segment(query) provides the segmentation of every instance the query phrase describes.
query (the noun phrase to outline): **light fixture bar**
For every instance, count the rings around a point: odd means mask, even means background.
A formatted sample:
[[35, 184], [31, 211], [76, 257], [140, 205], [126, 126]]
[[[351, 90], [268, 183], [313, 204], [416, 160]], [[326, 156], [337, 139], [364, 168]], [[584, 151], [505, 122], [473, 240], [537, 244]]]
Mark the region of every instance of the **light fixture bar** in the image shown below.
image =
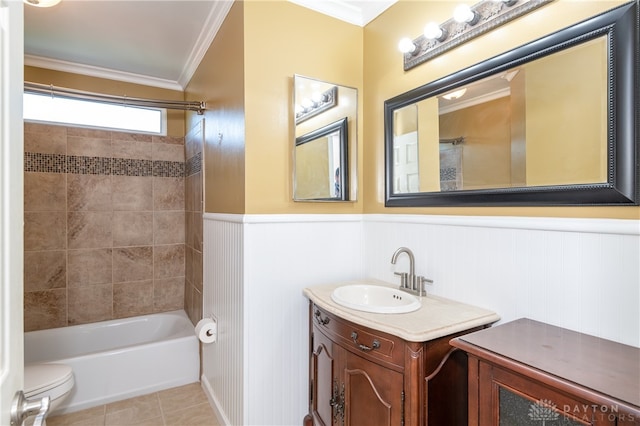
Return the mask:
[[438, 26], [447, 37], [442, 37], [429, 39], [423, 34], [413, 40], [414, 50], [406, 49], [403, 55], [404, 69], [406, 71], [449, 50], [475, 38], [497, 27], [507, 23], [542, 6], [550, 3], [555, 0], [484, 0], [469, 8], [467, 21], [459, 22], [452, 18]]
[[309, 105], [301, 107], [300, 111], [296, 111], [295, 123], [298, 124], [316, 115], [337, 105], [337, 93], [338, 89], [337, 86], [333, 86], [321, 94], [320, 94], [318, 99], [311, 101]]

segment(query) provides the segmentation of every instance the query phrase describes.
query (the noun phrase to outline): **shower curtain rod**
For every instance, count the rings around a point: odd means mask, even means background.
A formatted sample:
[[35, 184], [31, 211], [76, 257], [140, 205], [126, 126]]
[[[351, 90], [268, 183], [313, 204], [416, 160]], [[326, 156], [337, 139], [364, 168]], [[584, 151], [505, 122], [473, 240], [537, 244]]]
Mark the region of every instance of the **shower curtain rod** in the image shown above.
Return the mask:
[[133, 106], [195, 111], [201, 116], [206, 108], [205, 102], [199, 101], [187, 101], [159, 100], [100, 94], [91, 93], [78, 90], [57, 87], [50, 85], [28, 82], [24, 82], [24, 93], [42, 94], [60, 98], [71, 99], [90, 100], [95, 102], [125, 106]]

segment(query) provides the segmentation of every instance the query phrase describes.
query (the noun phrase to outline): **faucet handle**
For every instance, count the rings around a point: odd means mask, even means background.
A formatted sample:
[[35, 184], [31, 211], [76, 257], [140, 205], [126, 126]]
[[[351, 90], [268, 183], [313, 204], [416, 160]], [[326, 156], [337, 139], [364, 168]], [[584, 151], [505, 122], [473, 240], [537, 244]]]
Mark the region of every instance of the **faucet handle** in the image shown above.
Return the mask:
[[426, 284], [433, 284], [434, 281], [423, 276], [417, 276], [416, 278], [417, 282], [417, 286], [416, 290], [420, 296], [425, 296], [427, 295], [426, 288]]
[[401, 282], [400, 287], [403, 288], [409, 288], [408, 285], [408, 273], [406, 272], [394, 272], [394, 275], [400, 276]]

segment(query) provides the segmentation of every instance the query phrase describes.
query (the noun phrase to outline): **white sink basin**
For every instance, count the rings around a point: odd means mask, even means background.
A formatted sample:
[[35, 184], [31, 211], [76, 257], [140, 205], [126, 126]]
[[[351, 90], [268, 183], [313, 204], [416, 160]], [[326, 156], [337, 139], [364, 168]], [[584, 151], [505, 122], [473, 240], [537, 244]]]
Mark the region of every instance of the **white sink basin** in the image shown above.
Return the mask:
[[334, 302], [345, 307], [361, 311], [376, 313], [405, 313], [415, 311], [421, 307], [421, 303], [419, 299], [412, 295], [398, 289], [376, 285], [360, 284], [355, 284], [338, 287], [333, 291], [331, 297]]

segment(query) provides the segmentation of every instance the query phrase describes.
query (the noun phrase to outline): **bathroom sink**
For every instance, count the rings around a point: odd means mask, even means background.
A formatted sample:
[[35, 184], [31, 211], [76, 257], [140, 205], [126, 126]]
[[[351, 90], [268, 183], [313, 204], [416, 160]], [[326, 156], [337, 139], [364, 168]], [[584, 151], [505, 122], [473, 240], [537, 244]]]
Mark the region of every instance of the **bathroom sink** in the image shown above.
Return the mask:
[[361, 311], [376, 313], [386, 313], [390, 314], [399, 313], [405, 313], [415, 311], [421, 307], [421, 303], [418, 298], [399, 289], [376, 285], [360, 284], [354, 284], [338, 287], [333, 291], [331, 297], [334, 302], [345, 307]]

